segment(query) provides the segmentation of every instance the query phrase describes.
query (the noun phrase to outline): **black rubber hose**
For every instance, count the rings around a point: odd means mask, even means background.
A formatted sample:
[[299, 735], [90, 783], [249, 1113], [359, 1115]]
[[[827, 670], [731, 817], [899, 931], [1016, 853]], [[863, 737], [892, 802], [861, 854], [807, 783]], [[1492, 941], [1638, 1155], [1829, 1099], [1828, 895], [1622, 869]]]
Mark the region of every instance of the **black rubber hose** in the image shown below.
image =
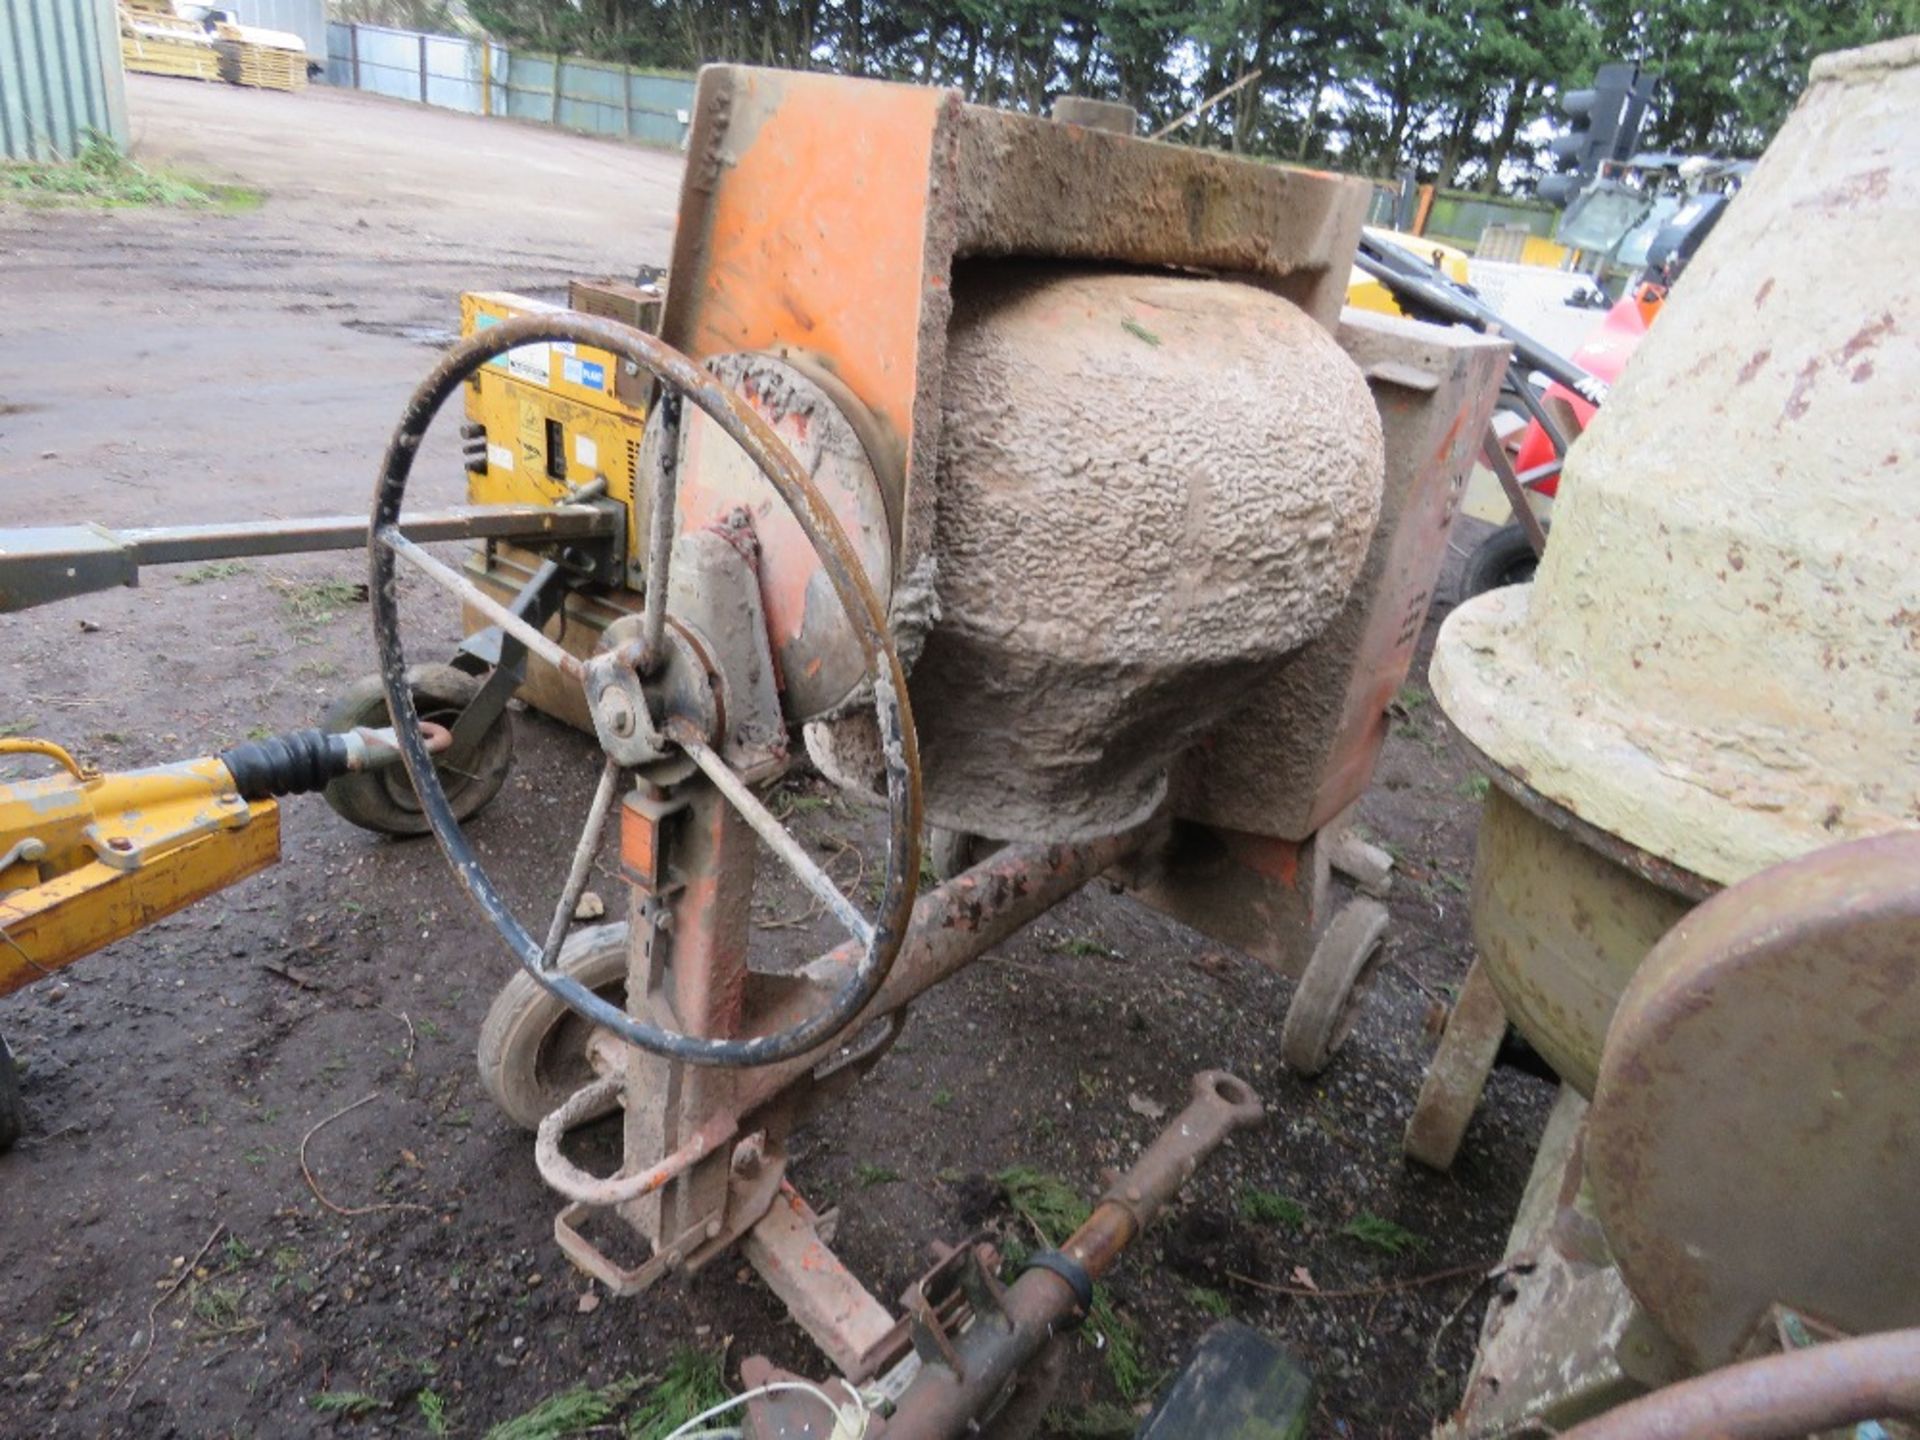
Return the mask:
[[243, 743], [220, 753], [218, 759], [227, 767], [242, 798], [253, 800], [317, 792], [350, 769], [347, 737], [315, 728], [301, 730]]

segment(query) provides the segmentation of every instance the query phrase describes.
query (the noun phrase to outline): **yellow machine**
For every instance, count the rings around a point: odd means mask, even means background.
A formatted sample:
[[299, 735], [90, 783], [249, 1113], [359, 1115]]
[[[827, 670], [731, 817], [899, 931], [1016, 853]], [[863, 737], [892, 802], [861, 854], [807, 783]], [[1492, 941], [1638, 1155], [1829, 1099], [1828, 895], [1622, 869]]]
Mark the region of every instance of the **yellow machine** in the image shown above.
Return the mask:
[[[1462, 285], [1469, 283], [1469, 257], [1465, 252], [1444, 243], [1408, 233], [1367, 227], [1364, 233], [1371, 238], [1391, 243], [1433, 265], [1450, 280]], [[1356, 265], [1350, 272], [1346, 297], [1348, 306], [1389, 315], [1402, 315], [1406, 313], [1386, 285]]]
[[[651, 376], [622, 376], [622, 363], [608, 352], [586, 346], [560, 343], [525, 347], [485, 366], [467, 386], [465, 441], [470, 500], [478, 504], [548, 504], [602, 480], [606, 495], [624, 506], [629, 517], [628, 552], [639, 549], [633, 494]], [[592, 310], [578, 301], [587, 287], [577, 287], [575, 305], [561, 306], [503, 292], [467, 293], [461, 298], [461, 334], [465, 338], [515, 316]], [[603, 295], [622, 287], [597, 286], [591, 292]]]
[[110, 775], [82, 763], [61, 746], [44, 740], [0, 739], [0, 755], [36, 754], [55, 761], [58, 773], [0, 787], [0, 995], [8, 994], [192, 902], [273, 864], [280, 856], [278, 808], [273, 798], [244, 798], [226, 762], [210, 757]]

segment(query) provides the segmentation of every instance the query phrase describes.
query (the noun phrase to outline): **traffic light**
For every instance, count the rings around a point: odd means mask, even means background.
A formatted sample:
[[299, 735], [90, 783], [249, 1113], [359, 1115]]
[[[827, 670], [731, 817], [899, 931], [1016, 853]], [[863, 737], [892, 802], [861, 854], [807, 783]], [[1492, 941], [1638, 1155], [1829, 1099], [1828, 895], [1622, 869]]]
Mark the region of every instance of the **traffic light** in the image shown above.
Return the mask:
[[1569, 132], [1554, 139], [1550, 148], [1560, 173], [1545, 176], [1536, 188], [1539, 195], [1553, 203], [1565, 204], [1599, 174], [1605, 163], [1626, 160], [1635, 150], [1638, 133], [1658, 77], [1635, 64], [1615, 62], [1599, 67], [1592, 87], [1564, 93], [1560, 106], [1570, 119]]

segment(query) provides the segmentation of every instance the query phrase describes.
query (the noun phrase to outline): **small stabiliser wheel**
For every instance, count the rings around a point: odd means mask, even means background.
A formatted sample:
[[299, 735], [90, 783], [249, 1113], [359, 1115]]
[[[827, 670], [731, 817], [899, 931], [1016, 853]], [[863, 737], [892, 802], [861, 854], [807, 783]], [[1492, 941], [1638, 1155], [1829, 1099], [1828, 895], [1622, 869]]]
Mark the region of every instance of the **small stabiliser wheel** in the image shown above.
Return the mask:
[[[543, 1119], [594, 1078], [587, 1056], [587, 1043], [596, 1027], [522, 970], [499, 991], [480, 1030], [477, 1064], [485, 1090], [510, 1120], [528, 1130], [536, 1130]], [[628, 925], [622, 922], [583, 928], [570, 935], [558, 955], [555, 968], [613, 1005], [624, 1007], [628, 969]]]
[[[328, 784], [323, 796], [337, 814], [360, 828], [395, 837], [411, 837], [429, 833], [430, 828], [404, 766], [391, 765], [342, 775]], [[503, 708], [466, 756], [436, 766], [454, 814], [463, 821], [475, 814], [499, 792], [511, 767], [513, 751], [512, 719]], [[449, 665], [429, 664], [410, 667], [408, 677], [420, 720], [451, 728], [481, 690], [481, 680]], [[382, 678], [377, 673], [358, 680], [332, 702], [322, 720], [322, 729], [341, 733], [360, 727], [382, 728], [392, 723]]]
[[25, 1125], [25, 1109], [19, 1086], [17, 1068], [3, 1038], [0, 1038], [0, 1154], [8, 1151], [23, 1132]]
[[943, 882], [953, 879], [998, 850], [1001, 844], [969, 832], [932, 826], [929, 833], [928, 858], [934, 877]]
[[1371, 899], [1352, 900], [1335, 915], [1323, 933], [1298, 984], [1286, 1014], [1281, 1039], [1281, 1059], [1293, 1072], [1310, 1077], [1321, 1072], [1344, 1042], [1351, 1029], [1362, 980], [1381, 951], [1389, 917], [1386, 908]]
[[1512, 522], [1492, 532], [1474, 551], [1466, 563], [1460, 586], [1462, 598], [1466, 599], [1504, 587], [1532, 582], [1537, 568], [1538, 559], [1522, 526], [1517, 522]]

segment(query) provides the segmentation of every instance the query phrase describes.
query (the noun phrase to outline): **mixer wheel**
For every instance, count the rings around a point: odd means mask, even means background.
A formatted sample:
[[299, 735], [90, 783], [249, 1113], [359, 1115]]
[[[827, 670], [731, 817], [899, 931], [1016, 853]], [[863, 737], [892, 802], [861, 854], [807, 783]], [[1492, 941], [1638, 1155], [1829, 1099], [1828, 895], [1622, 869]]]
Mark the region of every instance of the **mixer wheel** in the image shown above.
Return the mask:
[[[527, 1130], [537, 1130], [540, 1121], [594, 1078], [587, 1056], [587, 1044], [595, 1026], [521, 970], [498, 992], [480, 1031], [477, 1062], [485, 1090], [509, 1119]], [[624, 1006], [628, 968], [628, 925], [622, 922], [583, 928], [569, 936], [556, 959], [556, 969], [616, 1006]]]
[[1325, 1068], [1350, 1033], [1364, 979], [1381, 952], [1389, 917], [1386, 908], [1371, 899], [1354, 899], [1335, 914], [1318, 941], [1286, 1013], [1281, 1040], [1282, 1059], [1289, 1069], [1304, 1076], [1316, 1075]]
[[[327, 784], [324, 797], [337, 814], [360, 828], [395, 837], [424, 835], [430, 830], [404, 766], [392, 766], [344, 775]], [[437, 767], [455, 815], [463, 820], [478, 812], [498, 793], [511, 767], [513, 750], [511, 718], [503, 708], [469, 752]], [[430, 664], [413, 667], [407, 672], [420, 718], [451, 728], [480, 692], [483, 681], [449, 665]], [[342, 732], [363, 726], [378, 728], [390, 725], [389, 709], [381, 677], [377, 673], [358, 680], [331, 703], [321, 723], [324, 730]]]
[[1460, 583], [1462, 600], [1508, 586], [1531, 583], [1536, 573], [1538, 559], [1522, 526], [1516, 521], [1493, 531], [1476, 549], [1466, 563]]
[[1002, 843], [968, 832], [933, 826], [929, 830], [928, 859], [935, 878], [942, 882], [951, 880], [1000, 849]]

